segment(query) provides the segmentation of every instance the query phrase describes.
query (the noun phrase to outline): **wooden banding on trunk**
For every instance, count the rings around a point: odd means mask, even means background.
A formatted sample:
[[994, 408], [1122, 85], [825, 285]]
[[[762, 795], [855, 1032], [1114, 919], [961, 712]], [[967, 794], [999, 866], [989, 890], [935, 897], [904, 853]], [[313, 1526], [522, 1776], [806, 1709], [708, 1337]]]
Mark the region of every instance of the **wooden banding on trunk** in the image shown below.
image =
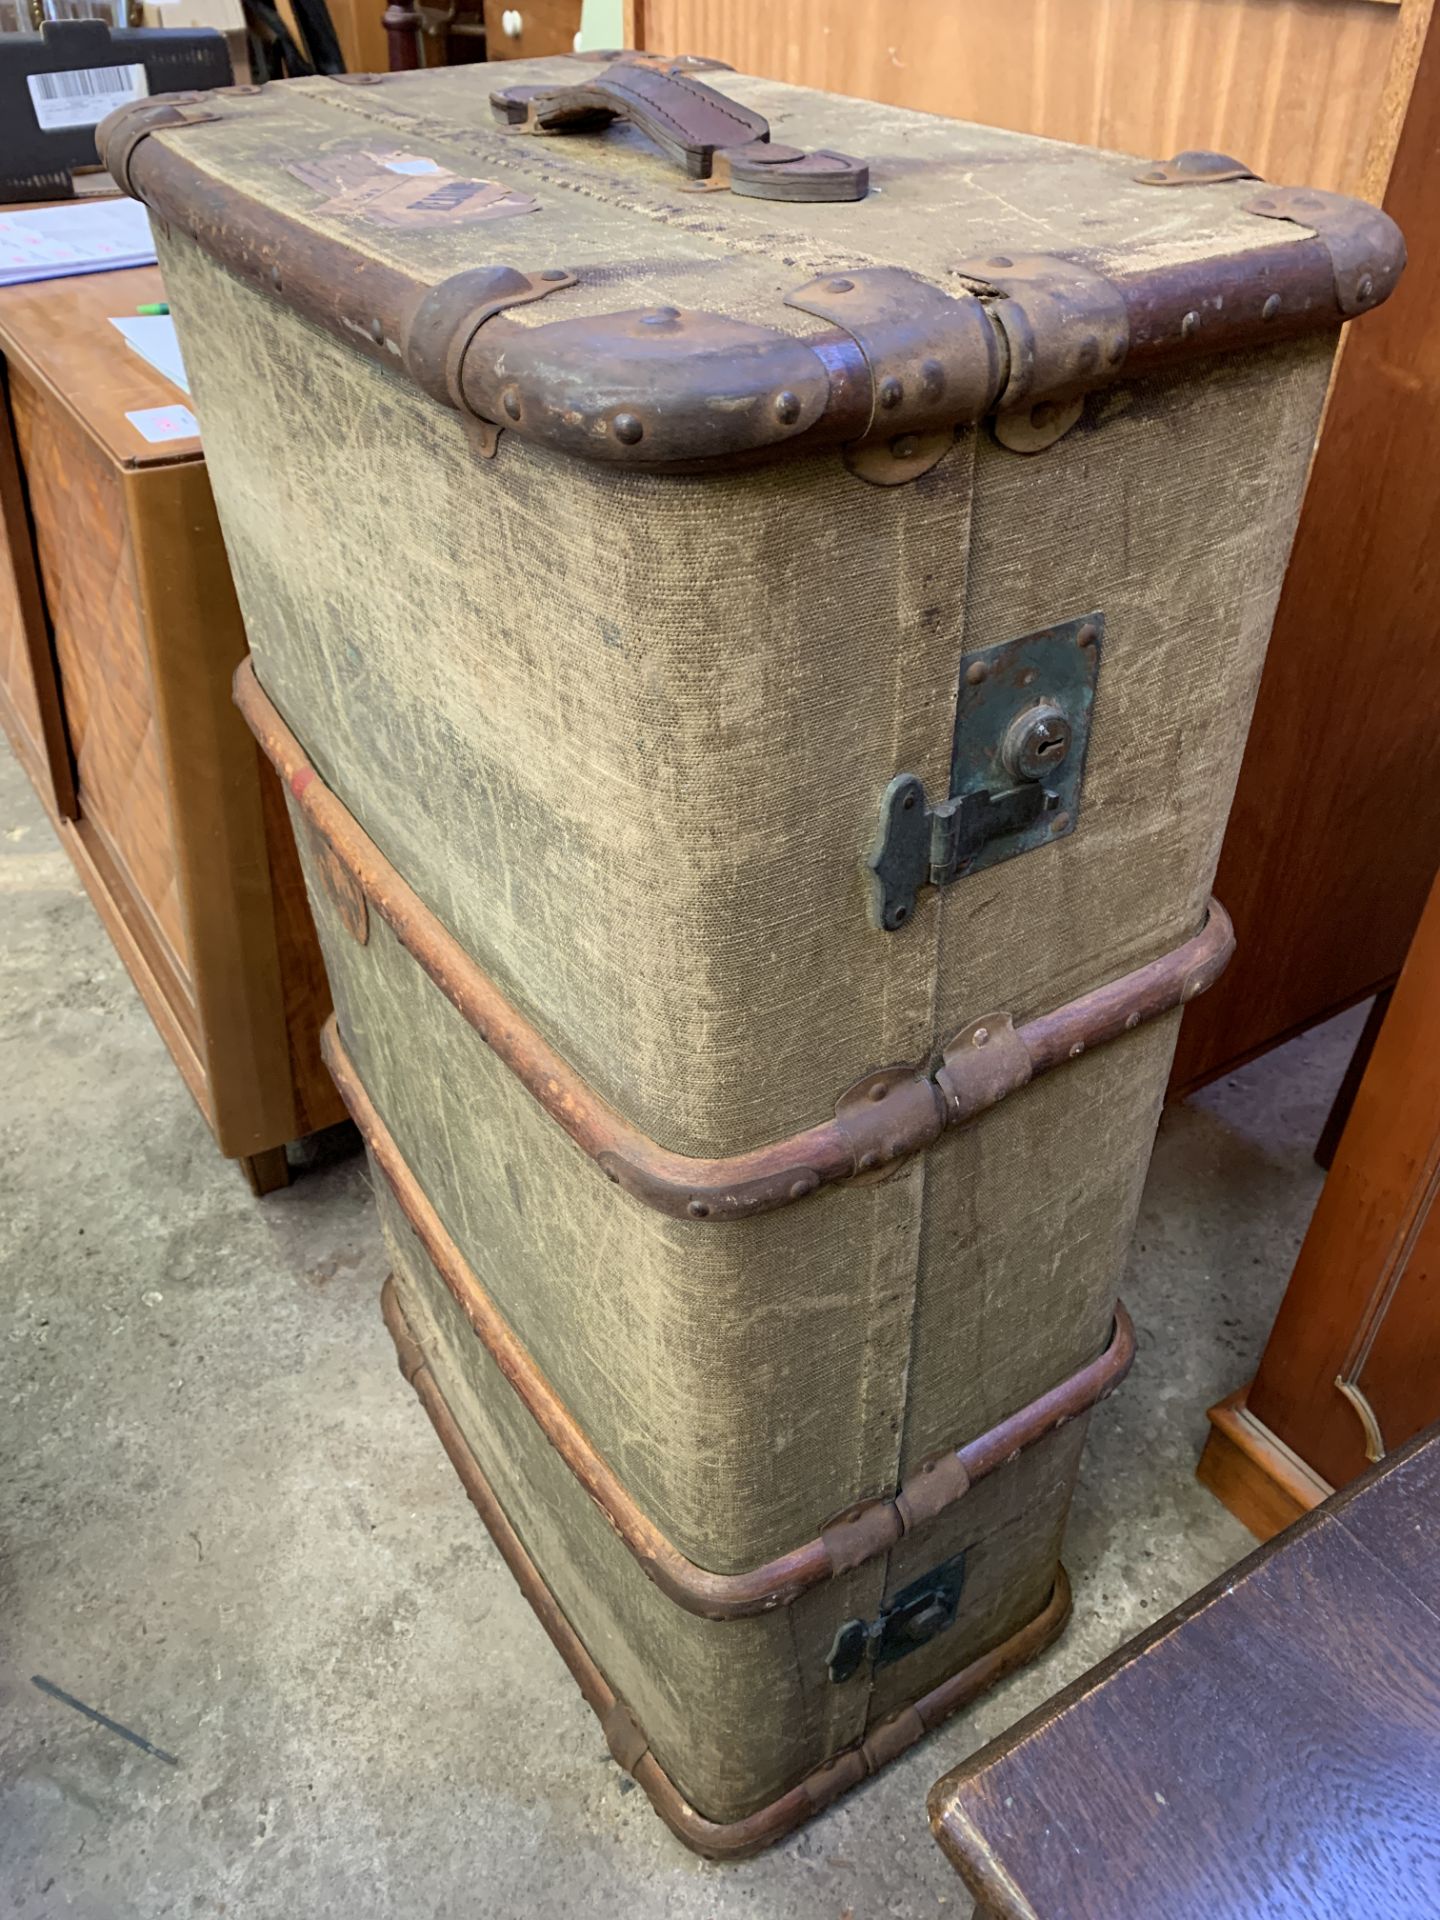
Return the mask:
[[680, 1551], [647, 1517], [594, 1446], [516, 1335], [460, 1251], [398, 1150], [345, 1053], [332, 1015], [323, 1035], [324, 1053], [342, 1097], [406, 1219], [476, 1334], [536, 1424], [651, 1581], [677, 1605], [705, 1619], [728, 1620], [749, 1617], [791, 1604], [805, 1591], [891, 1549], [904, 1534], [949, 1508], [979, 1480], [1106, 1398], [1127, 1375], [1136, 1351], [1133, 1325], [1123, 1303], [1116, 1301], [1114, 1329], [1105, 1350], [1090, 1363], [980, 1436], [926, 1462], [889, 1498], [862, 1503], [791, 1551], [743, 1573], [719, 1574], [700, 1567]]
[[[655, 468], [747, 461], [819, 446], [839, 446], [868, 436], [887, 380], [876, 381], [869, 322], [863, 346], [847, 322], [801, 337], [706, 309], [666, 309], [667, 332], [646, 337], [647, 319], [622, 311], [518, 326], [503, 310], [573, 284], [575, 276], [556, 260], [465, 270], [433, 286], [216, 177], [203, 165], [207, 132], [263, 127], [288, 112], [260, 88], [132, 101], [109, 114], [97, 130], [97, 150], [120, 185], [229, 272], [488, 427], [587, 458]], [[948, 432], [984, 418], [997, 406], [1029, 408], [1207, 354], [1232, 352], [1317, 332], [1384, 302], [1398, 280], [1405, 254], [1398, 228], [1380, 210], [1342, 196], [1263, 184], [1241, 164], [1218, 177], [1244, 194], [1243, 211], [1299, 230], [1264, 245], [1146, 267], [1112, 280], [1076, 258], [1032, 254], [1000, 233], [986, 256], [953, 265], [970, 286], [947, 306], [978, 312], [961, 378], [943, 380], [907, 430]], [[721, 152], [715, 182], [771, 197], [785, 180], [800, 199], [861, 197], [870, 172], [863, 162], [833, 149], [808, 155], [764, 140]], [[580, 91], [590, 101], [710, 90], [678, 72], [618, 61], [606, 73], [584, 75]], [[402, 105], [419, 75], [334, 75], [328, 82], [341, 96], [358, 87], [383, 89], [384, 106]], [[937, 296], [933, 283], [910, 276], [909, 296], [883, 336], [900, 353], [914, 346], [903, 308]], [[590, 412], [601, 372], [608, 401]], [[515, 126], [503, 137], [511, 147], [530, 138]], [[1164, 165], [1135, 176], [1153, 181], [1168, 176]], [[1116, 328], [1103, 355], [1096, 332]], [[788, 301], [820, 313], [793, 288]], [[716, 103], [733, 124], [733, 100]]]
[[1018, 1027], [1003, 1012], [976, 1019], [949, 1043], [932, 1078], [916, 1066], [880, 1068], [840, 1096], [835, 1118], [760, 1148], [704, 1160], [673, 1152], [626, 1121], [583, 1080], [509, 1001], [424, 903], [326, 785], [263, 690], [248, 658], [235, 674], [235, 701], [320, 845], [320, 871], [354, 937], [365, 938], [367, 902], [445, 996], [570, 1138], [630, 1195], [671, 1216], [715, 1223], [739, 1219], [807, 1198], [824, 1185], [885, 1169], [933, 1143], [947, 1127], [962, 1125], [1034, 1079], [1190, 1001], [1219, 978], [1234, 949], [1233, 932], [1223, 908], [1212, 899], [1200, 932], [1165, 955]]
[[645, 1792], [661, 1819], [689, 1849], [713, 1859], [742, 1859], [763, 1851], [910, 1748], [944, 1720], [1044, 1650], [1062, 1632], [1071, 1611], [1071, 1586], [1062, 1565], [1047, 1605], [1027, 1625], [873, 1728], [862, 1742], [845, 1749], [775, 1801], [738, 1821], [709, 1821], [686, 1800], [649, 1749], [649, 1741], [574, 1632], [501, 1507], [435, 1381], [396, 1296], [392, 1280], [382, 1290], [382, 1310], [404, 1376], [416, 1392], [458, 1476], [517, 1583], [599, 1721], [614, 1758]]

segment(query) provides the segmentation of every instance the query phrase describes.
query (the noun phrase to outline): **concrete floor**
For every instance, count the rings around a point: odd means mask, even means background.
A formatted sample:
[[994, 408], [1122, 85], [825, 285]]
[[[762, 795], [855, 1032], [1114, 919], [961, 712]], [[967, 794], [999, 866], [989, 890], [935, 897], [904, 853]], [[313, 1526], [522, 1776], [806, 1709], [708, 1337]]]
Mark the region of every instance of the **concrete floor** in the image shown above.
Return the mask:
[[[1139, 1358], [1127, 1386], [1097, 1414], [1066, 1553], [1076, 1588], [1075, 1622], [1056, 1649], [763, 1860], [717, 1869], [684, 1853], [609, 1758], [599, 1731], [475, 1517], [395, 1363], [376, 1305], [384, 1267], [360, 1159], [342, 1154], [260, 1203], [215, 1149], [23, 778], [0, 747], [0, 1239], [5, 1309], [0, 1582], [0, 1911], [17, 1919], [228, 1915], [251, 1920], [368, 1920], [372, 1916], [567, 1920], [856, 1920], [969, 1913], [967, 1899], [928, 1835], [924, 1794], [938, 1775], [1248, 1550], [1250, 1538], [1192, 1479], [1209, 1403], [1248, 1377], [1320, 1186], [1309, 1153], [1361, 1017], [1350, 1015], [1212, 1089], [1164, 1121], [1124, 1291], [1139, 1329]], [[151, 1739], [179, 1765], [142, 1752], [34, 1687], [39, 1674]]]

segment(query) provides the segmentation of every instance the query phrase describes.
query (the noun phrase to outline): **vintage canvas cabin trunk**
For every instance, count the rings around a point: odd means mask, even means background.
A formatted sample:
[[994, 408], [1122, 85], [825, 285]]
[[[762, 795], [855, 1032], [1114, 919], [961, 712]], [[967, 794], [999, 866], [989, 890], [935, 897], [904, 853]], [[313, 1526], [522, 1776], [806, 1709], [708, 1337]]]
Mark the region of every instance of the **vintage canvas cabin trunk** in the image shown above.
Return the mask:
[[369, 1146], [394, 1269], [384, 1307], [404, 1363], [465, 1483], [627, 1765], [685, 1840], [708, 1853], [753, 1851], [825, 1804], [1059, 1631], [1069, 1602], [1058, 1550], [1090, 1407], [1124, 1374], [1134, 1343], [1117, 1291], [1181, 1006], [1225, 964], [1229, 927], [1207, 894], [1339, 325], [1386, 297], [1403, 260], [1395, 228], [1373, 208], [1262, 184], [1219, 155], [1152, 165], [676, 63], [629, 58], [308, 81], [130, 106], [101, 129], [111, 170], [152, 209], [253, 651], [236, 696], [287, 787], [338, 1008], [328, 1058]]

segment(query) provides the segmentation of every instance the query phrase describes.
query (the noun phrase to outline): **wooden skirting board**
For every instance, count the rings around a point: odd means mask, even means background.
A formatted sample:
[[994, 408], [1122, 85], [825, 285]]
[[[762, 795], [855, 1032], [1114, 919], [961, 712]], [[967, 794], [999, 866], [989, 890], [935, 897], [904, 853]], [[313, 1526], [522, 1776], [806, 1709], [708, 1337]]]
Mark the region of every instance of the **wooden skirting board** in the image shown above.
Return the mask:
[[1208, 1410], [1212, 1429], [1196, 1470], [1198, 1479], [1260, 1540], [1267, 1540], [1328, 1498], [1334, 1489], [1249, 1412], [1246, 1403], [1248, 1389], [1242, 1388]]

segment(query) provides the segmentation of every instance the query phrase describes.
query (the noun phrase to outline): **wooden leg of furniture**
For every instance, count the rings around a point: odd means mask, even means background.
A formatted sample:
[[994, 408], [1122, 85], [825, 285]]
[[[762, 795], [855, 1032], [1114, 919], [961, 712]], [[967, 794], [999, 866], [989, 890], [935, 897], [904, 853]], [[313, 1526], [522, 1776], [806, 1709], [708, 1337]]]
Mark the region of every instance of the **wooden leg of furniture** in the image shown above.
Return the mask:
[[288, 1186], [290, 1179], [288, 1159], [284, 1144], [252, 1155], [239, 1156], [239, 1164], [252, 1193], [259, 1197]]
[[1384, 988], [1376, 994], [1339, 1088], [1316, 1143], [1313, 1157], [1322, 1170], [1329, 1171], [1364, 1074], [1368, 1065], [1393, 994], [1393, 988]]
[[382, 15], [382, 25], [386, 35], [390, 72], [414, 71], [422, 65], [420, 54], [420, 15], [414, 8], [405, 6], [398, 0], [393, 0]]
[[1197, 1478], [1260, 1540], [1267, 1540], [1329, 1496], [1333, 1489], [1249, 1412], [1246, 1402], [1249, 1388], [1242, 1388], [1208, 1410], [1211, 1432], [1197, 1467]]

